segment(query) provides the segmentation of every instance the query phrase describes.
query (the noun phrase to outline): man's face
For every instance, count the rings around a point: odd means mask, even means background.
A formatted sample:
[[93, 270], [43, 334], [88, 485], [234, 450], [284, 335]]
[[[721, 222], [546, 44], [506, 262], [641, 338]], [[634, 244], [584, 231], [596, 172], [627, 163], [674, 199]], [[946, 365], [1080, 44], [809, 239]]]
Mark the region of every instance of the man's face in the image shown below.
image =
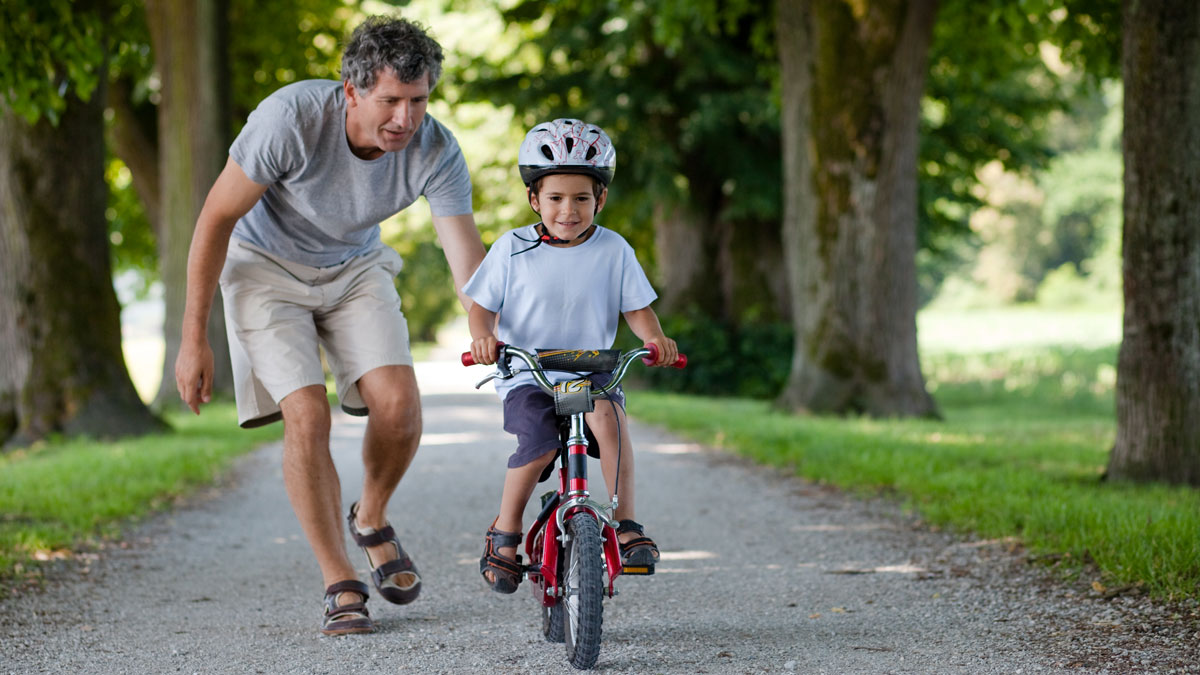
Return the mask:
[[390, 68], [379, 72], [374, 88], [367, 92], [359, 90], [348, 82], [344, 82], [347, 104], [347, 135], [351, 148], [356, 155], [364, 159], [375, 159], [384, 153], [403, 150], [411, 141], [425, 116], [430, 90], [427, 75], [409, 83], [399, 81]]

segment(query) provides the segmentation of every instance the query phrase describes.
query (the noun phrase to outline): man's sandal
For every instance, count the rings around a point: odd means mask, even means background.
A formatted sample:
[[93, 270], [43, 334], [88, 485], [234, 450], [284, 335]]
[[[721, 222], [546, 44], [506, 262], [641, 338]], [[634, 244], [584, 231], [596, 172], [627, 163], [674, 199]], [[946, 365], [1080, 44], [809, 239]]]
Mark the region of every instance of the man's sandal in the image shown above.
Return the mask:
[[[368, 633], [374, 629], [366, 607], [366, 602], [369, 596], [367, 585], [357, 580], [347, 580], [331, 584], [325, 591], [324, 601], [325, 611], [321, 629], [322, 634], [333, 636], [360, 633]], [[360, 595], [362, 599], [358, 602], [338, 604], [339, 598], [342, 593], [352, 593]]]
[[[368, 528], [359, 529], [356, 522], [358, 502], [351, 506], [348, 518], [349, 531], [357, 545], [363, 549], [366, 554], [373, 582], [382, 597], [392, 603], [402, 605], [410, 603], [418, 597], [421, 589], [421, 581], [417, 568], [402, 547], [393, 527], [389, 524], [379, 530]], [[375, 567], [367, 548], [392, 543], [397, 553], [397, 558]], [[411, 574], [417, 581], [407, 585], [400, 585], [394, 577], [401, 574]]]
[[653, 540], [645, 536], [643, 526], [635, 521], [626, 519], [618, 522], [617, 535], [630, 532], [640, 535], [625, 542], [618, 541], [623, 566], [630, 567], [651, 567], [658, 562], [660, 555], [659, 550]]
[[[485, 535], [485, 550], [480, 560], [480, 573], [495, 592], [510, 594], [516, 591], [522, 579], [524, 568], [521, 555], [517, 554], [515, 559], [499, 554], [499, 549], [510, 546], [518, 547], [523, 539], [521, 533], [507, 532], [496, 529], [493, 524]], [[492, 579], [488, 580], [486, 573], [492, 572]]]

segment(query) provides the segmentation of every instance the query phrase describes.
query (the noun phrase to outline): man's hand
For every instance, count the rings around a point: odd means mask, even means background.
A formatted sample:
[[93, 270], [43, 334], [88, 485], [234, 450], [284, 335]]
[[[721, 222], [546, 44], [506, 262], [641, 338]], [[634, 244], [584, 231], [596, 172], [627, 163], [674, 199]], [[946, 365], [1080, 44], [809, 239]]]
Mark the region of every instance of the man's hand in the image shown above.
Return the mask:
[[175, 367], [176, 384], [181, 398], [194, 413], [199, 415], [201, 403], [209, 403], [211, 399], [214, 364], [214, 355], [206, 339], [201, 341], [181, 344]]

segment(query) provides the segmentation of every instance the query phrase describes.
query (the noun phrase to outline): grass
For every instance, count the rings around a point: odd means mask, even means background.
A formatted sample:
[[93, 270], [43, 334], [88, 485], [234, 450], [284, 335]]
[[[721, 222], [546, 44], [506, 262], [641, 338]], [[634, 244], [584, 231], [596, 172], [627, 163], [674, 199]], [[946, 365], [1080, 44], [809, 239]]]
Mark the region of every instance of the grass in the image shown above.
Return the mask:
[[122, 529], [139, 518], [212, 481], [234, 457], [264, 441], [280, 437], [282, 426], [274, 425], [253, 430], [240, 430], [236, 425], [236, 413], [231, 402], [207, 405], [200, 416], [183, 413], [169, 417], [174, 432], [110, 442], [79, 440], [52, 440], [0, 456], [0, 591], [20, 584], [37, 583], [40, 561], [69, 557], [119, 535]]
[[[638, 392], [631, 411], [644, 421], [665, 425], [696, 440], [719, 445], [763, 463], [787, 468], [807, 479], [866, 494], [893, 494], [929, 524], [986, 538], [1019, 537], [1034, 558], [1054, 561], [1069, 575], [1099, 575], [1088, 579], [1106, 588], [1134, 585], [1161, 599], [1197, 598], [1200, 592], [1200, 490], [1162, 485], [1113, 484], [1100, 481], [1115, 434], [1114, 403], [1116, 345], [1097, 346], [1097, 331], [1113, 323], [1084, 319], [1072, 330], [1072, 316], [1027, 312], [1008, 315], [1017, 347], [980, 352], [975, 343], [954, 341], [955, 326], [975, 326], [958, 316], [922, 317], [922, 332], [940, 331], [922, 352], [923, 367], [945, 419], [941, 421], [795, 417], [772, 410], [768, 401], [727, 400]], [[1057, 343], [1054, 347], [1037, 339], [1038, 333]]]

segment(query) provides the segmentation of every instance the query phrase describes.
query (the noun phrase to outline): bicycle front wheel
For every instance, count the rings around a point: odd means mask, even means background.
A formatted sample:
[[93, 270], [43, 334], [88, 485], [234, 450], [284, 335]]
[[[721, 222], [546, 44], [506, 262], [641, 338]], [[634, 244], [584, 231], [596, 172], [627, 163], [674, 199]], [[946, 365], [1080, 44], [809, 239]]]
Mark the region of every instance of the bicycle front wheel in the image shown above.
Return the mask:
[[601, 638], [604, 559], [599, 524], [590, 513], [577, 513], [566, 522], [566, 529], [569, 539], [564, 547], [562, 584], [564, 593], [562, 599], [567, 657], [572, 666], [579, 669], [590, 669], [598, 659]]

